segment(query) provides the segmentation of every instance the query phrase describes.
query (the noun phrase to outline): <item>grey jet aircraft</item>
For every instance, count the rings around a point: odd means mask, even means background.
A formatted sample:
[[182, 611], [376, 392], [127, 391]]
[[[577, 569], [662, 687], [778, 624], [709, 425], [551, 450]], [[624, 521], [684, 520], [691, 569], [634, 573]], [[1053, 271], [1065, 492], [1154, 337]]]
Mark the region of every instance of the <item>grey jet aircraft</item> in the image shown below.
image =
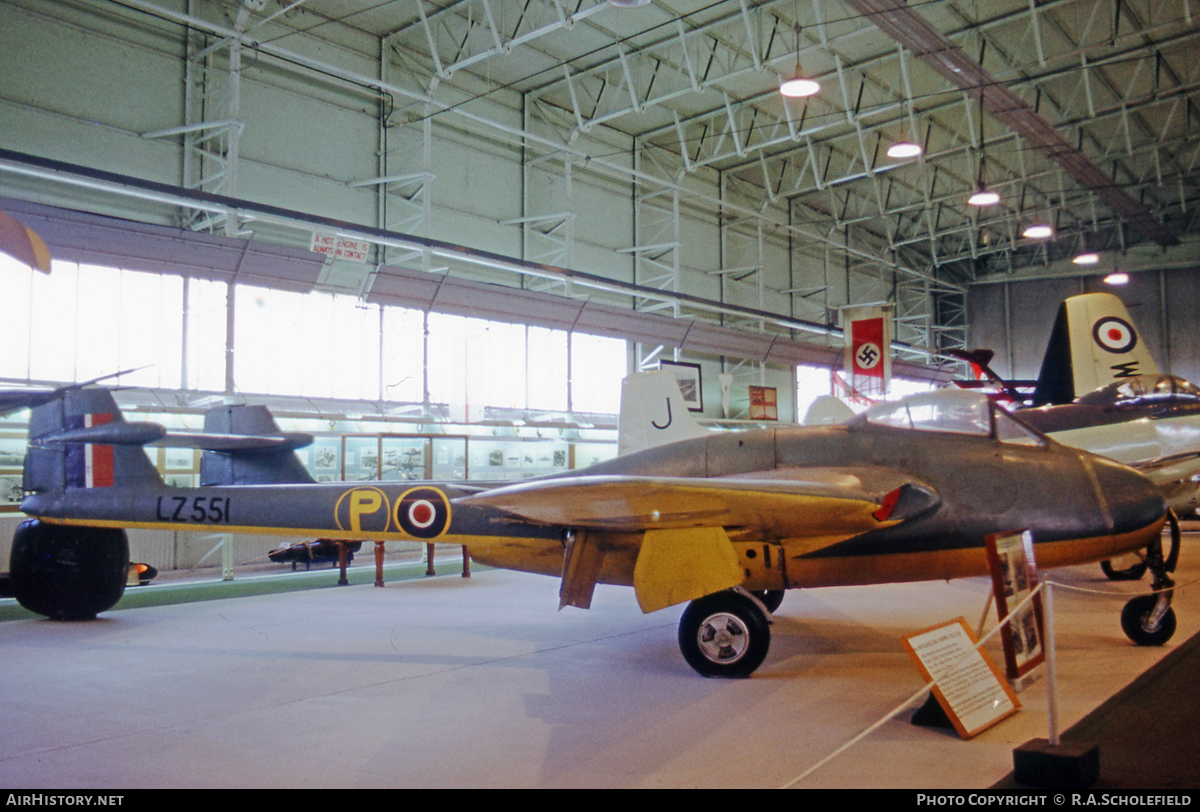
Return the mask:
[[[464, 545], [480, 563], [561, 577], [560, 604], [587, 608], [597, 583], [630, 585], [645, 613], [690, 601], [680, 620], [678, 639], [685, 660], [704, 676], [748, 677], [768, 655], [771, 616], [785, 589], [957, 578], [986, 575], [985, 536], [1017, 529], [1032, 530], [1039, 567], [1048, 568], [1102, 560], [1133, 549], [1160, 548], [1166, 508], [1160, 491], [1142, 475], [1116, 462], [1054, 443], [975, 392], [944, 391], [881, 405], [841, 426], [772, 428], [738, 433], [697, 433], [674, 384], [621, 413], [623, 425], [638, 423], [641, 449], [579, 471], [490, 488], [467, 483], [313, 482], [293, 452], [312, 437], [281, 433], [263, 407], [227, 406], [209, 410], [203, 434], [175, 436], [156, 424], [126, 422], [108, 390], [98, 387], [62, 389], [58, 397], [33, 396], [22, 510], [33, 518], [14, 537], [9, 587], [25, 607], [54, 618], [86, 618], [111, 607], [123, 592], [128, 554], [125, 528], [261, 533], [353, 540], [410, 540]], [[204, 449], [200, 488], [166, 486], [142, 449], [146, 445], [188, 445]], [[1153, 596], [1139, 596], [1123, 612], [1123, 628], [1138, 643], [1161, 644], [1175, 631], [1170, 606], [1152, 618]]]

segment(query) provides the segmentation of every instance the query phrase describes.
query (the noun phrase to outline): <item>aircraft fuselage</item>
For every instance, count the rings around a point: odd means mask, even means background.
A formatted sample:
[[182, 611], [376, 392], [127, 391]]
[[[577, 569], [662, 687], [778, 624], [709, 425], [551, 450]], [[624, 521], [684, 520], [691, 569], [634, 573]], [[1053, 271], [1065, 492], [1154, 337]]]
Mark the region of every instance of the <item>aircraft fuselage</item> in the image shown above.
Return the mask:
[[[765, 430], [700, 438], [599, 464], [590, 473], [637, 476], [696, 476], [805, 478], [808, 471], [833, 469], [860, 470], [868, 477], [874, 465], [902, 469], [939, 496], [935, 507], [911, 520], [825, 545], [827, 538], [770, 534], [768, 518], [755, 528], [729, 528], [729, 534], [752, 581], [747, 588], [807, 587], [970, 577], [988, 573], [983, 541], [988, 534], [1032, 528], [1038, 562], [1047, 568], [1101, 560], [1123, 551], [1145, 547], [1161, 530], [1163, 519], [1162, 495], [1140, 475], [1112, 461], [1061, 446], [997, 442], [981, 445], [979, 438], [934, 432], [914, 438], [912, 431], [860, 425]], [[786, 570], [776, 574], [761, 571], [773, 548]]]
[[[747, 588], [768, 589], [953, 578], [986, 574], [983, 538], [992, 533], [1032, 528], [1040, 565], [1049, 567], [1095, 561], [1147, 545], [1163, 524], [1162, 496], [1143, 477], [1113, 462], [1050, 443], [997, 442], [949, 433], [925, 433], [863, 424], [710, 435], [622, 457], [564, 477], [592, 476], [718, 478], [773, 481], [810, 481], [832, 470], [837, 479], [871, 481], [881, 466], [901, 470], [937, 497], [907, 521], [851, 536], [820, 530], [821, 518], [763, 516], [755, 525], [725, 528], [745, 571]], [[186, 488], [127, 486], [67, 490], [29, 496], [22, 510], [49, 522], [95, 526], [283, 534], [337, 539], [433, 541], [465, 545], [484, 563], [554, 575], [561, 574], [564, 528], [518, 520], [498, 509], [459, 502], [477, 489], [453, 484], [371, 482]], [[599, 582], [631, 584], [641, 534], [618, 526], [602, 534], [607, 555]], [[677, 505], [663, 504], [661, 509], [677, 526], [703, 525], [701, 516], [691, 520]]]

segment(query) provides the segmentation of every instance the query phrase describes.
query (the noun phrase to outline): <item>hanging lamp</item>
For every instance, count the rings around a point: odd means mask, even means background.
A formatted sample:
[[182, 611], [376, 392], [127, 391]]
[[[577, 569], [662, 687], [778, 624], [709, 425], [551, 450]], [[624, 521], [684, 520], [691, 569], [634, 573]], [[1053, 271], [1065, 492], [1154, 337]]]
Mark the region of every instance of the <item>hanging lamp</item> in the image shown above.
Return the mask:
[[796, 38], [796, 53], [797, 63], [792, 77], [782, 81], [779, 88], [782, 95], [789, 97], [805, 97], [814, 95], [820, 92], [820, 83], [804, 76], [799, 63], [800, 55], [800, 44], [801, 26], [797, 22], [795, 26]]
[[894, 159], [907, 159], [914, 158], [922, 154], [923, 150], [918, 143], [901, 140], [888, 147], [886, 155]]
[[996, 192], [988, 189], [985, 183], [986, 151], [986, 142], [984, 137], [983, 116], [983, 96], [981, 90], [979, 98], [979, 147], [980, 155], [976, 190], [968, 199], [967, 204], [978, 207], [985, 207], [994, 205], [1000, 202], [1000, 195]]

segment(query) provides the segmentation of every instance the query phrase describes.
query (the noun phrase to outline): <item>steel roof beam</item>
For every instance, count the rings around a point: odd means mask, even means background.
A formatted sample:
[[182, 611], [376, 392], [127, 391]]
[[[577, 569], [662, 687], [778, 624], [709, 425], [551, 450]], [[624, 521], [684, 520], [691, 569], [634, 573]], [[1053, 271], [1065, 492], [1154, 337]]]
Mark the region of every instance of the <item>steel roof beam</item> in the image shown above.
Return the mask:
[[956, 86], [977, 97], [988, 113], [1024, 138], [1029, 144], [1063, 167], [1085, 188], [1093, 190], [1134, 228], [1148, 238], [1163, 246], [1178, 244], [1178, 237], [1067, 141], [1021, 99], [901, 0], [844, 0], [847, 4], [870, 18], [875, 25], [909, 49], [932, 69]]

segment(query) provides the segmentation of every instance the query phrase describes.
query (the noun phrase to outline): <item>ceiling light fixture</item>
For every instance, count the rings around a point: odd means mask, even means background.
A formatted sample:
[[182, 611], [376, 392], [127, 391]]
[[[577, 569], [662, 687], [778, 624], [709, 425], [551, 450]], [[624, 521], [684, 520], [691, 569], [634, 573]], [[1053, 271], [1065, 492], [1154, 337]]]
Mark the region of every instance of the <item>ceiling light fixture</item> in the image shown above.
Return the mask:
[[887, 156], [896, 159], [907, 159], [919, 156], [923, 151], [922, 147], [918, 144], [911, 142], [901, 141], [891, 145], [886, 152]]
[[985, 207], [994, 205], [1000, 202], [1000, 194], [988, 189], [985, 182], [986, 172], [986, 156], [983, 120], [984, 120], [983, 98], [982, 91], [979, 96], [979, 161], [977, 179], [977, 189], [968, 199], [967, 204], [978, 207]]
[[1099, 263], [1099, 255], [1095, 252], [1088, 251], [1079, 254], [1073, 258], [1072, 263], [1079, 265], [1093, 265]]
[[788, 97], [805, 97], [814, 95], [820, 92], [820, 85], [817, 81], [804, 77], [799, 63], [800, 55], [800, 44], [801, 26], [798, 22], [795, 26], [796, 38], [796, 52], [797, 64], [792, 77], [781, 82], [780, 87], [781, 94]]
[[1023, 231], [1023, 237], [1030, 239], [1047, 239], [1053, 236], [1054, 231], [1052, 226], [1043, 224], [1032, 224]]
[[780, 91], [784, 96], [793, 97], [805, 97], [817, 94], [820, 90], [820, 84], [814, 80], [805, 78], [802, 74], [798, 65], [797, 67], [794, 76], [782, 82], [780, 86]]
[[984, 207], [994, 205], [1000, 202], [1000, 195], [996, 192], [987, 189], [981, 184], [977, 191], [968, 198], [968, 204], [979, 207]]
[[1128, 284], [1129, 280], [1129, 277], [1127, 273], [1121, 272], [1115, 272], [1108, 275], [1104, 278], [1104, 283], [1115, 286]]

